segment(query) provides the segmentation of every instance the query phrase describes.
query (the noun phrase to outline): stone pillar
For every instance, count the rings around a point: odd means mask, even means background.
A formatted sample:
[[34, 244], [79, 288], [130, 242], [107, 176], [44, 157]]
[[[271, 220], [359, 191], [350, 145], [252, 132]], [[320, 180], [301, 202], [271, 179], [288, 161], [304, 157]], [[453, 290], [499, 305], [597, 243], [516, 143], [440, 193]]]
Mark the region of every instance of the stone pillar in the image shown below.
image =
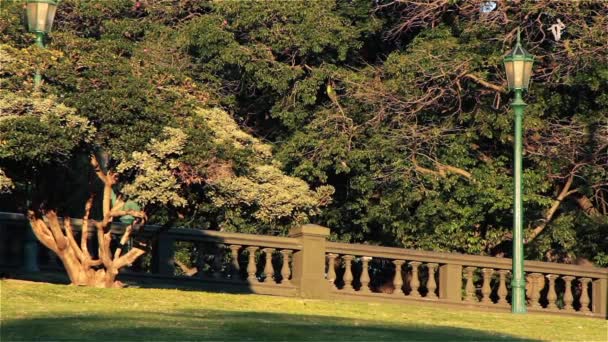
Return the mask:
[[608, 312], [607, 308], [608, 300], [608, 278], [600, 278], [602, 279], [597, 279], [592, 282], [592, 294], [593, 298], [592, 305], [592, 312], [600, 316], [608, 319]]
[[325, 266], [325, 253], [326, 239], [330, 232], [329, 228], [311, 224], [307, 224], [290, 230], [289, 237], [300, 239], [301, 249], [293, 254], [292, 284], [298, 287], [299, 295], [304, 298], [314, 298], [321, 299], [329, 297], [330, 289], [330, 285], [324, 276]]
[[462, 265], [452, 264], [447, 264], [439, 266], [439, 298], [446, 301], [462, 302]]
[[174, 242], [167, 234], [161, 233], [158, 237], [157, 241], [154, 244], [152, 254], [152, 268], [153, 272], [162, 275], [167, 275], [174, 276]]

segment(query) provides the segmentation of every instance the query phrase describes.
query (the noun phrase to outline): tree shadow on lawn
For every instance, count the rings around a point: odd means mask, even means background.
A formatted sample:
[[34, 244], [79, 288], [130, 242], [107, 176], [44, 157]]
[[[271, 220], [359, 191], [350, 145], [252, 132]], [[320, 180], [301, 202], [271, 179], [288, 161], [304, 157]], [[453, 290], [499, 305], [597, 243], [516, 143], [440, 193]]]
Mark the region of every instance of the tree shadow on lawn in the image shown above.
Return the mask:
[[459, 340], [492, 341], [522, 341], [523, 339], [509, 335], [488, 333], [471, 329], [435, 326], [431, 325], [410, 325], [382, 324], [376, 321], [339, 318], [328, 316], [300, 315], [257, 312], [240, 312], [217, 310], [182, 310], [170, 313], [138, 311], [118, 312], [114, 315], [108, 313], [76, 315], [72, 313], [53, 317], [40, 317], [15, 320], [5, 319], [2, 325], [0, 336], [2, 341], [37, 340], [100, 340], [104, 341], [181, 340], [254, 340], [326, 341], [331, 340], [360, 341], [393, 341], [416, 340], [451, 341]]

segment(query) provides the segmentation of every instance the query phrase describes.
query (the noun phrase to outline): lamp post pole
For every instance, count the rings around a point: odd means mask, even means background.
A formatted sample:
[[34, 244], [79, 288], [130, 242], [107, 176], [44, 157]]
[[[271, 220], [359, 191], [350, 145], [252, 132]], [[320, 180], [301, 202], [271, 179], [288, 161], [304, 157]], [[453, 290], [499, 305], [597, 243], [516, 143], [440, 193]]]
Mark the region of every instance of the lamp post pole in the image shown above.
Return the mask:
[[[24, 8], [26, 16], [28, 31], [36, 34], [35, 43], [39, 47], [44, 48], [44, 39], [46, 34], [50, 32], [53, 22], [58, 2], [58, 0], [27, 0]], [[23, 269], [27, 272], [35, 272], [39, 271], [37, 259], [38, 253], [38, 244], [37, 239], [29, 223], [24, 238]], [[39, 69], [37, 69], [34, 78], [34, 93], [38, 93], [41, 83], [41, 74]], [[31, 204], [32, 184], [28, 181], [26, 191], [26, 206], [28, 210]]]
[[511, 104], [514, 113], [514, 195], [512, 253], [512, 274], [511, 287], [512, 291], [511, 302], [512, 313], [526, 313], [526, 299], [525, 292], [526, 282], [524, 272], [524, 264], [523, 207], [522, 160], [523, 116], [526, 105], [522, 97], [523, 91], [528, 89], [532, 73], [532, 67], [534, 60], [534, 56], [528, 53], [520, 43], [520, 32], [518, 28], [516, 46], [503, 58], [509, 89], [514, 91], [515, 96]]
[[[28, 229], [26, 230], [24, 242], [23, 264], [23, 271], [30, 273], [34, 273], [39, 271], [38, 260], [38, 240], [33, 231], [33, 228], [28, 221]], [[34, 77], [34, 93], [36, 94], [39, 92], [41, 83], [41, 74], [39, 69], [36, 69]], [[36, 35], [35, 44], [44, 49], [44, 32], [36, 31]], [[26, 193], [27, 193], [26, 207], [28, 210], [32, 202], [30, 201], [32, 190], [32, 185], [28, 181]]]
[[514, 126], [515, 130], [514, 135], [514, 208], [513, 229], [512, 282], [511, 280], [512, 296], [512, 313], [526, 313], [525, 289], [523, 241], [523, 210], [522, 157], [523, 115], [526, 104], [522, 98], [523, 89], [515, 89], [515, 97], [511, 105], [514, 112]]
[[[36, 37], [35, 42], [38, 47], [42, 48], [46, 47], [44, 45], [44, 35], [46, 35], [42, 32], [36, 32]], [[37, 69], [34, 78], [34, 83], [36, 93], [39, 90], [41, 82], [41, 74], [39, 69]]]

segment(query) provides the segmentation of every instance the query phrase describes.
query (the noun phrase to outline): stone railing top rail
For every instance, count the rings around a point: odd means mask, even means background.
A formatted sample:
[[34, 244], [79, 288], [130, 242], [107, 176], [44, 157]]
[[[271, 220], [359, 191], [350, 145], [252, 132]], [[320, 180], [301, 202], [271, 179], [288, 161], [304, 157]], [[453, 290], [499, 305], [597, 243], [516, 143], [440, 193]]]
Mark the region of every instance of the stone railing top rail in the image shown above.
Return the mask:
[[[337, 243], [328, 241], [326, 245], [326, 252], [340, 254], [412, 261], [416, 261], [500, 269], [512, 269], [511, 258], [505, 258], [469, 255], [457, 253], [435, 252], [409, 249], [358, 244]], [[300, 240], [296, 238], [224, 232], [184, 228], [170, 228], [163, 232], [168, 237], [176, 240], [210, 242], [215, 243], [299, 250], [301, 249]], [[608, 279], [608, 269], [589, 266], [533, 261], [525, 261], [525, 271], [530, 272], [546, 273], [582, 277], [601, 278]], [[0, 212], [0, 221], [26, 221], [24, 214]], [[146, 225], [141, 232], [145, 235], [157, 232], [162, 227], [153, 225]], [[120, 223], [113, 223], [111, 229], [113, 233], [120, 234], [124, 231], [125, 225]], [[71, 219], [74, 230], [80, 230], [82, 219]], [[91, 224], [88, 230], [93, 233], [94, 229]]]
[[[331, 253], [392, 259], [397, 259], [411, 261], [429, 262], [443, 264], [455, 264], [465, 266], [473, 266], [485, 268], [504, 269], [511, 269], [512, 265], [512, 260], [508, 258], [469, 255], [457, 253], [436, 252], [390, 247], [374, 246], [370, 245], [327, 242], [326, 251]], [[534, 261], [525, 261], [525, 271], [530, 272], [547, 273], [563, 275], [571, 275], [581, 277], [604, 278], [608, 278], [608, 269], [590, 266]]]
[[[296, 238], [249, 234], [225, 232], [187, 228], [169, 228], [162, 232], [163, 235], [169, 238], [180, 241], [192, 241], [209, 242], [221, 244], [229, 244], [247, 246], [255, 246], [284, 249], [290, 249], [297, 250], [301, 249], [300, 241]], [[26, 221], [24, 214], [0, 212], [0, 221]], [[149, 235], [156, 233], [163, 227], [156, 225], [147, 225], [138, 230], [138, 234]], [[111, 232], [118, 235], [123, 233], [126, 225], [121, 223], [113, 222], [111, 226]], [[80, 231], [83, 219], [71, 219], [72, 226], [75, 231]], [[89, 233], [96, 231], [92, 223], [89, 226]]]

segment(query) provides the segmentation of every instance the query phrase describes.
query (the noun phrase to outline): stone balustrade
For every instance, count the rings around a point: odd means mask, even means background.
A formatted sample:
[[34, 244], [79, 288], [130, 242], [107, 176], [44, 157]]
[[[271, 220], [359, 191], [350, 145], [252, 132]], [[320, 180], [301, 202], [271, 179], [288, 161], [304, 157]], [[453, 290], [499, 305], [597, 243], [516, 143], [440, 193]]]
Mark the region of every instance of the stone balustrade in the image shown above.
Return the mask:
[[[326, 279], [329, 283], [335, 298], [365, 298], [409, 300], [461, 305], [465, 306], [493, 308], [499, 310], [510, 309], [510, 259], [476, 256], [453, 253], [440, 253], [365, 245], [348, 244], [328, 242], [326, 252]], [[563, 313], [606, 317], [606, 302], [608, 269], [532, 261], [525, 261], [526, 289], [528, 311], [536, 312]]]
[[[163, 280], [214, 291], [243, 292], [310, 298], [345, 299], [392, 302], [411, 302], [505, 311], [510, 311], [510, 259], [449, 253], [443, 253], [387, 247], [328, 242], [329, 229], [314, 224], [293, 228], [288, 237], [266, 236], [179, 228], [163, 229], [153, 226], [142, 227], [135, 235], [138, 239], [148, 240], [152, 246], [151, 269], [143, 271], [134, 265], [120, 274], [119, 279], [142, 282]], [[526, 274], [528, 311], [607, 318], [608, 286], [608, 270], [594, 267], [532, 261], [525, 261], [524, 268]], [[0, 214], [0, 267], [4, 269], [17, 269], [22, 261], [22, 245], [27, 221], [15, 214]], [[176, 265], [175, 250], [186, 248], [191, 252], [192, 258], [190, 265]], [[40, 266], [44, 270], [61, 270], [61, 265], [47, 252], [47, 263]], [[119, 223], [111, 228], [119, 236], [123, 228]], [[72, 225], [77, 232], [82, 221], [73, 219]], [[41, 254], [46, 252], [41, 246]]]

